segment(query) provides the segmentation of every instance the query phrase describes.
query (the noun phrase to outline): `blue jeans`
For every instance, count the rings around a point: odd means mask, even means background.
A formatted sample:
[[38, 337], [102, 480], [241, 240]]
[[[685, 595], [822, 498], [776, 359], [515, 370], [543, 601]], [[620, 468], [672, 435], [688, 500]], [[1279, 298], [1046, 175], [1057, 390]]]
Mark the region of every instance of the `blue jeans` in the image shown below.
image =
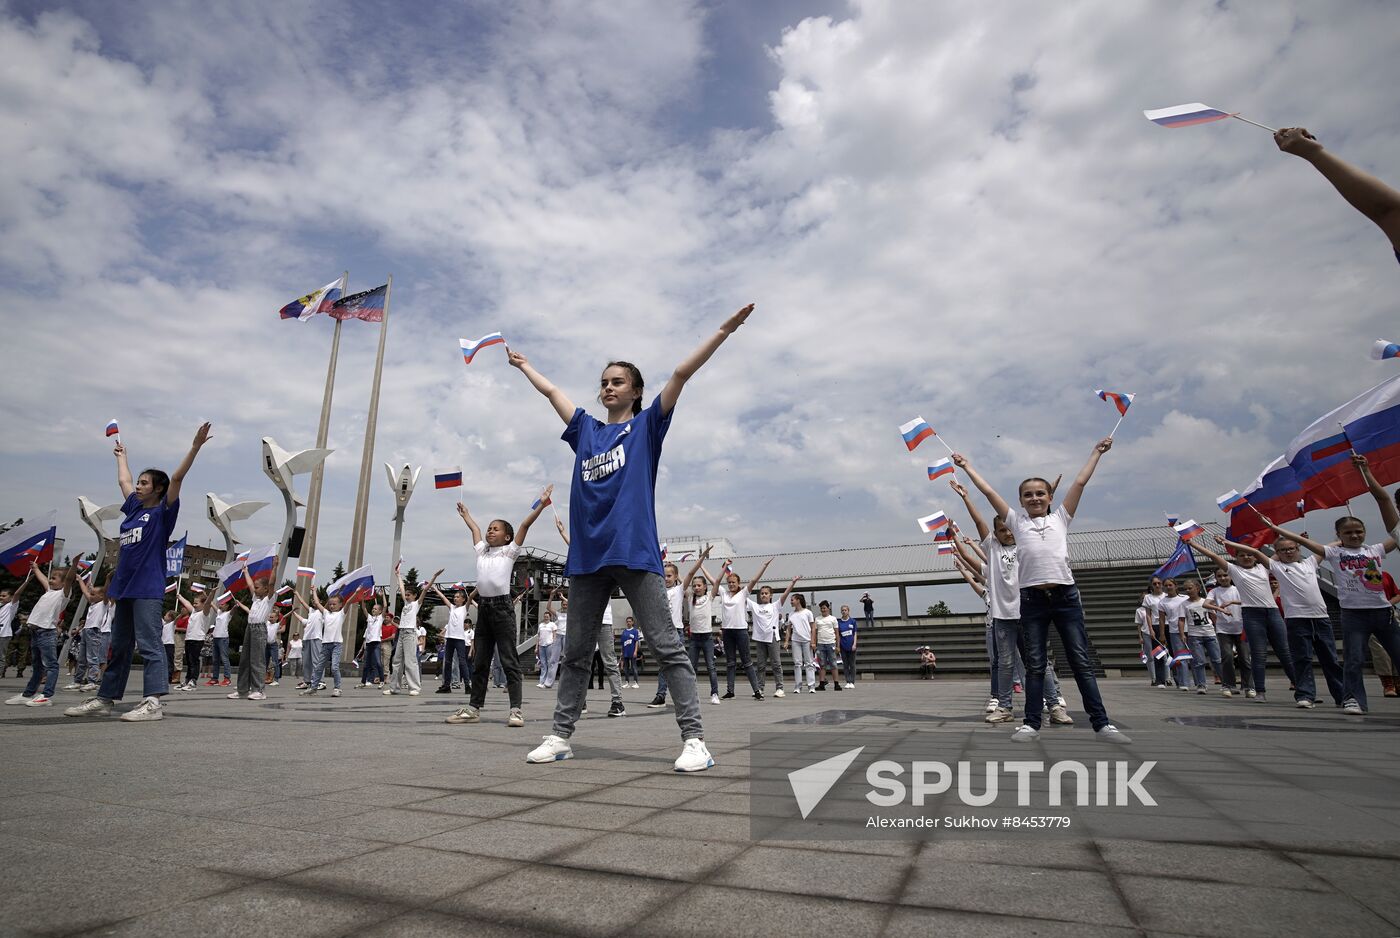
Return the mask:
[[[1173, 660], [1182, 655], [1191, 656], [1189, 644], [1170, 623], [1167, 628], [1168, 632], [1169, 648]], [[1193, 658], [1189, 659], [1184, 659], [1175, 664], [1176, 683], [1180, 687], [1189, 687], [1191, 683], [1191, 669]]]
[[[491, 673], [493, 685], [498, 688], [503, 688], [507, 687], [507, 678], [503, 666], [501, 665], [499, 651], [494, 651], [492, 659], [492, 669]], [[523, 680], [523, 671], [522, 673], [522, 682]]]
[[377, 641], [366, 641], [363, 648], [363, 664], [361, 670], [361, 683], [369, 684], [377, 680], [383, 682], [384, 676], [380, 652], [381, 642]]
[[472, 685], [465, 639], [449, 638], [446, 642], [442, 671], [442, 686], [450, 689], [454, 676], [454, 666], [456, 671], [456, 676], [460, 677], [466, 693], [470, 694]]
[[625, 656], [620, 660], [621, 670], [621, 674], [624, 681], [628, 681], [637, 682], [639, 675], [636, 656]]
[[304, 638], [302, 652], [303, 670], [307, 682], [310, 687], [316, 687], [320, 682], [323, 673], [324, 663], [321, 638]]
[[1059, 635], [1092, 727], [1096, 731], [1110, 722], [1100, 694], [1087, 651], [1087, 636], [1078, 590], [1074, 585], [1058, 585], [1047, 588], [1021, 588], [1021, 623], [1027, 637], [1025, 715], [1025, 724], [1038, 730], [1041, 724], [1047, 657], [1046, 647], [1049, 627], [1053, 623]]
[[42, 675], [44, 683], [43, 695], [50, 698], [55, 694], [59, 670], [57, 654], [57, 633], [55, 629], [36, 629], [31, 632], [30, 645], [33, 666], [30, 677], [22, 694], [26, 697], [34, 697]]
[[754, 694], [761, 692], [756, 670], [750, 658], [749, 636], [746, 629], [722, 629], [722, 640], [725, 649], [727, 692], [733, 694], [735, 685], [736, 669], [741, 667], [745, 672]]
[[1346, 697], [1343, 691], [1344, 675], [1337, 656], [1334, 632], [1330, 618], [1287, 617], [1286, 621], [1290, 648], [1295, 670], [1295, 700], [1317, 700], [1313, 661], [1314, 652], [1321, 668], [1330, 694], [1337, 705], [1341, 705]]
[[[1009, 710], [1013, 708], [1017, 666], [1027, 657], [1021, 647], [1024, 643], [1025, 636], [1021, 621], [1010, 619], [993, 619], [992, 635], [993, 639], [994, 683], [999, 707]], [[1053, 668], [1047, 664], [1044, 682], [1044, 703], [1048, 709], [1056, 705], [1059, 692], [1058, 682]]]
[[688, 641], [688, 652], [692, 668], [696, 674], [698, 683], [699, 660], [703, 655], [709, 678], [712, 697], [718, 694], [718, 683], [715, 665], [715, 659], [713, 633], [691, 634]]
[[329, 664], [331, 673], [333, 677], [333, 685], [335, 689], [339, 689], [342, 683], [341, 662], [341, 656], [342, 642], [326, 642], [320, 643], [320, 661], [321, 665], [318, 669], [318, 679], [325, 664]]
[[214, 637], [213, 642], [213, 656], [211, 664], [211, 679], [216, 681], [222, 678], [231, 680], [232, 676], [229, 654], [229, 637]]
[[110, 659], [96, 696], [115, 701], [123, 698], [135, 650], [139, 647], [143, 660], [143, 697], [158, 697], [169, 693], [169, 675], [162, 638], [163, 624], [163, 599], [120, 599], [115, 602], [110, 635]]
[[840, 652], [842, 661], [842, 667], [846, 683], [854, 684], [856, 680], [856, 648], [842, 648]]
[[1343, 635], [1344, 665], [1343, 698], [1355, 700], [1363, 710], [1368, 709], [1362, 669], [1364, 664], [1366, 646], [1370, 636], [1374, 634], [1393, 662], [1400, 661], [1400, 628], [1396, 625], [1392, 609], [1388, 607], [1376, 609], [1341, 609], [1341, 620]]
[[1249, 644], [1254, 688], [1260, 695], [1265, 693], [1268, 647], [1272, 646], [1290, 682], [1296, 684], [1296, 674], [1288, 644], [1286, 627], [1281, 613], [1274, 607], [1258, 607], [1244, 606], [1242, 610], [1243, 623]]
[[552, 687], [558, 663], [560, 648], [560, 643], [556, 641], [550, 645], [539, 647], [540, 673], [540, 682], [547, 688]]
[[267, 643], [264, 654], [265, 660], [265, 669], [272, 669], [275, 680], [280, 681], [282, 674], [282, 670], [280, 650], [280, 642], [275, 640]]
[[1188, 635], [1188, 640], [1193, 657], [1191, 666], [1196, 688], [1206, 688], [1205, 670], [1208, 661], [1215, 676], [1219, 678], [1223, 687], [1225, 683], [1222, 667], [1220, 646], [1215, 635]]

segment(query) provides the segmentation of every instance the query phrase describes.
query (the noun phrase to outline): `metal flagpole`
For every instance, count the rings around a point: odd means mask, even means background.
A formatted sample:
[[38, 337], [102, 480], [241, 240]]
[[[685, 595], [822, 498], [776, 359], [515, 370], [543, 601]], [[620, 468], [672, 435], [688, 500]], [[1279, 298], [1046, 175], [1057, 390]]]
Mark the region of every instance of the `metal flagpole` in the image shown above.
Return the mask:
[[[314, 567], [320, 505], [325, 468], [322, 462], [313, 471], [306, 502], [303, 544], [298, 559], [301, 566]], [[323, 402], [315, 447], [321, 449], [326, 447], [341, 333], [343, 320], [337, 318], [334, 327], [332, 344], [323, 396]], [[307, 587], [298, 576], [295, 580], [297, 594], [303, 601], [308, 599]], [[342, 299], [347, 295], [348, 283], [348, 270], [342, 273], [340, 291]]]
[[[393, 277], [389, 274], [386, 285], [383, 316], [373, 379], [362, 454], [362, 460], [351, 536], [348, 569], [353, 571], [362, 565], [366, 534], [369, 492], [372, 469], [382, 372]], [[346, 613], [342, 660], [349, 662], [356, 638], [359, 603]]]

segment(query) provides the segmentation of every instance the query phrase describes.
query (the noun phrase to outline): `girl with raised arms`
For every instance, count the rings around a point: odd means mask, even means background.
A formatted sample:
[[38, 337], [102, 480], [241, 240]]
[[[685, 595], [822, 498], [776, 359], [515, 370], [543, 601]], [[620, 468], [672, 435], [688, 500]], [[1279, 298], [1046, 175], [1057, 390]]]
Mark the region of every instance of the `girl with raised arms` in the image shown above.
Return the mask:
[[715, 764], [704, 742], [693, 667], [675, 635], [666, 598], [655, 515], [655, 488], [661, 450], [677, 402], [686, 382], [706, 363], [723, 342], [745, 322], [754, 307], [750, 304], [728, 318], [721, 327], [681, 362], [652, 403], [643, 408], [644, 380], [634, 364], [610, 361], [601, 374], [599, 400], [608, 413], [606, 423], [588, 415], [513, 349], [508, 352], [509, 361], [548, 399], [567, 428], [562, 437], [577, 454], [571, 484], [569, 529], [572, 536], [565, 573], [569, 578], [574, 620], [584, 627], [568, 630], [553, 730], [526, 758], [531, 762], [550, 762], [572, 757], [570, 740], [583, 705], [590, 661], [604, 606], [615, 583], [628, 599], [648, 645], [654, 649], [673, 698], [684, 749], [674, 764], [677, 771], [701, 771]]

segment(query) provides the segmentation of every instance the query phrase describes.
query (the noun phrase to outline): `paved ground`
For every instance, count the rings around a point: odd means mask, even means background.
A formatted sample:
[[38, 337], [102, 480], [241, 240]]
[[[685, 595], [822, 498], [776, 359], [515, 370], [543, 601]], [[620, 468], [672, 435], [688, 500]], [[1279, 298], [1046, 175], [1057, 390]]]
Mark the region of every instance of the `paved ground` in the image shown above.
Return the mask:
[[[1281, 699], [1265, 704], [1148, 690], [1134, 680], [1104, 684], [1113, 717], [1139, 740], [1130, 755], [1173, 764], [1167, 780], [1217, 798], [1208, 811], [1188, 798], [1171, 811], [1186, 824], [1153, 823], [1153, 842], [1141, 826], [1070, 837], [965, 837], [935, 841], [753, 842], [748, 819], [749, 731], [887, 730], [911, 724], [948, 752], [1001, 752], [1006, 730], [979, 723], [980, 683], [890, 683], [760, 704], [744, 699], [704, 707], [708, 742], [720, 764], [709, 772], [683, 777], [669, 770], [679, 747], [670, 711], [645, 711], [648, 690], [628, 691], [629, 717], [607, 720], [601, 694], [575, 736], [575, 760], [529, 767], [522, 756], [549, 729], [546, 693], [527, 686], [525, 731], [504, 728], [504, 695], [493, 691], [485, 725], [453, 728], [440, 721], [459, 700], [430, 694], [413, 700], [351, 690], [341, 699], [300, 699], [284, 684], [263, 704], [227, 701], [209, 691], [176, 695], [162, 724], [64, 719], [59, 708], [0, 710], [0, 933], [172, 935], [694, 935], [1067, 935], [1395, 935], [1400, 926], [1400, 707], [1374, 694], [1374, 715], [1361, 722], [1332, 712], [1299, 713]], [[1019, 752], [1102, 751], [1081, 722]], [[1228, 826], [1234, 810], [1273, 822], [1262, 830]], [[1320, 801], [1308, 779], [1341, 786]], [[0, 696], [15, 693], [18, 682], [0, 680]]]

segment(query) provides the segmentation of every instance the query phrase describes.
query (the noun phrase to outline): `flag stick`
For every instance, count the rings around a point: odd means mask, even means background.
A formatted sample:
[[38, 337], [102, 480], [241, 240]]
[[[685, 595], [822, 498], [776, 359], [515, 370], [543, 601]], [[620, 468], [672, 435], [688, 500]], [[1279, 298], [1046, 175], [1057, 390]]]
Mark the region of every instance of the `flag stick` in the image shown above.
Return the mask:
[[935, 434], [936, 437], [939, 441], [945, 448], [948, 452], [950, 456], [954, 455], [954, 451], [948, 443], [942, 437]]
[[[1336, 421], [1339, 427], [1345, 440], [1348, 444], [1348, 450], [1355, 456], [1355, 450], [1351, 443], [1344, 424], [1340, 421]], [[1344, 499], [1347, 509], [1348, 515], [1352, 514], [1349, 499]]]
[[1126, 414], [1124, 412], [1119, 418], [1110, 432], [1107, 438], [1112, 439], [1117, 430], [1125, 418]]
[[1242, 117], [1238, 114], [1231, 114], [1230, 116], [1241, 121], [1273, 133], [1278, 133], [1277, 129]]

